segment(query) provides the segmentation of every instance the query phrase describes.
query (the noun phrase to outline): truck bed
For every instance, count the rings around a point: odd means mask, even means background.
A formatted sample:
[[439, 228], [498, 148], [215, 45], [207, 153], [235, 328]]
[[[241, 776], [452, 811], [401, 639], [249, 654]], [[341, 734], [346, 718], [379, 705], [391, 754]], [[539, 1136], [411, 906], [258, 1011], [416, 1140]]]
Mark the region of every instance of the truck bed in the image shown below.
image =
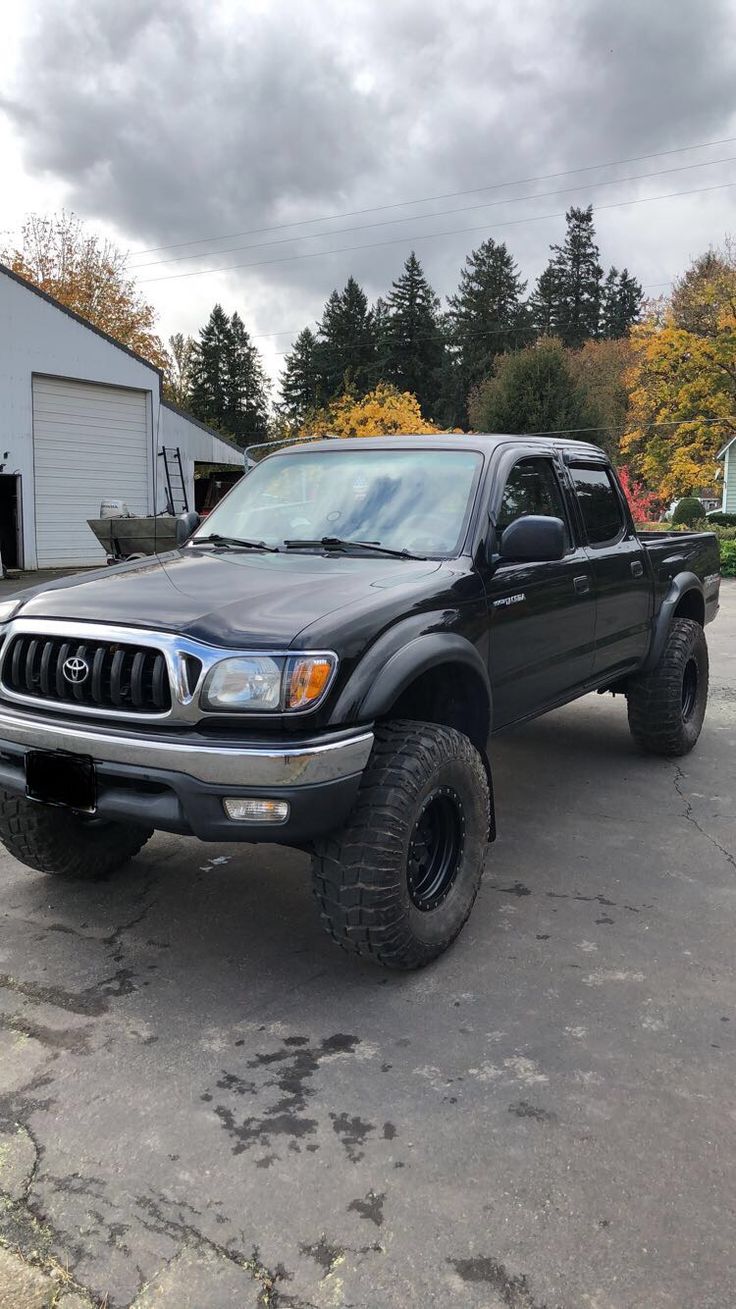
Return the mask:
[[718, 540], [714, 533], [707, 531], [638, 532], [639, 538], [644, 546], [651, 565], [655, 584], [655, 609], [668, 590], [672, 577], [685, 571], [693, 572], [704, 584], [705, 616], [706, 623], [712, 620], [717, 613], [720, 575], [720, 552]]

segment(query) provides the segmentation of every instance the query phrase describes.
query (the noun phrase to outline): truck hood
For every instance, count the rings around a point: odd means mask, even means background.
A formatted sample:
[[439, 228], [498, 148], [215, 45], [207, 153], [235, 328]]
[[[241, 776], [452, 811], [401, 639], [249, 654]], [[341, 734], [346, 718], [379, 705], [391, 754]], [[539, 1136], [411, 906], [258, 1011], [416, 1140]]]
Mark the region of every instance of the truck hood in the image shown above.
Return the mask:
[[66, 578], [20, 595], [22, 617], [100, 622], [177, 633], [215, 645], [289, 646], [304, 629], [353, 604], [361, 611], [368, 602], [380, 609], [381, 593], [390, 591], [392, 600], [404, 605], [427, 587], [427, 580], [442, 566], [434, 560], [389, 559], [377, 555], [325, 557], [319, 554], [226, 552], [187, 548], [162, 556]]

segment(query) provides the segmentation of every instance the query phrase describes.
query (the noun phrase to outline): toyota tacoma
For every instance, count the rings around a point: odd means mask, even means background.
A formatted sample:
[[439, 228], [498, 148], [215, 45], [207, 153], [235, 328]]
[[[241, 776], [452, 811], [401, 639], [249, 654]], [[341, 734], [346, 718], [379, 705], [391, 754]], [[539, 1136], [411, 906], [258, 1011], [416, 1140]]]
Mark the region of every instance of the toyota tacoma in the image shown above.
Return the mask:
[[16, 860], [52, 876], [105, 876], [131, 859], [157, 829], [211, 841], [280, 842], [310, 851], [314, 892], [324, 926], [343, 947], [387, 966], [408, 969], [427, 964], [451, 944], [471, 912], [495, 823], [489, 741], [493, 735], [593, 691], [623, 692], [635, 744], [658, 755], [680, 756], [696, 745], [709, 692], [705, 625], [717, 615], [720, 578], [717, 540], [708, 532], [637, 533], [613, 468], [601, 449], [574, 439], [484, 435], [318, 440], [279, 450], [257, 464], [202, 523], [183, 518], [179, 546], [169, 553], [34, 588], [0, 603], [0, 839]]

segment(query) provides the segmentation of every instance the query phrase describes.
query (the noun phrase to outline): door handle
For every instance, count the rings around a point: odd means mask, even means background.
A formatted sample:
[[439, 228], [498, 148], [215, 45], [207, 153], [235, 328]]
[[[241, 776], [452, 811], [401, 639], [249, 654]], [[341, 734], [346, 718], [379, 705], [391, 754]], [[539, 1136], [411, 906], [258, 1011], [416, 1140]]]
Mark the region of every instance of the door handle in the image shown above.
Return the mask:
[[637, 578], [642, 576], [644, 571], [642, 562], [638, 560], [632, 561], [630, 567], [632, 575]]
[[573, 578], [574, 590], [579, 594], [583, 594], [590, 591], [590, 581], [588, 575], [581, 575]]

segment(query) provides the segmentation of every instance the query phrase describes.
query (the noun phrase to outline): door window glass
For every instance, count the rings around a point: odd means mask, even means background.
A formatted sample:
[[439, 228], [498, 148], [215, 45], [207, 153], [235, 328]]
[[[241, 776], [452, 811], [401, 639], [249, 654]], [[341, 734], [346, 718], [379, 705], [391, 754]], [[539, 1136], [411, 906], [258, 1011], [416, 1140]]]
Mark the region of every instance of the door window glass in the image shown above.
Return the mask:
[[610, 542], [620, 535], [625, 525], [625, 520], [621, 502], [610, 475], [605, 468], [572, 467], [571, 471], [589, 543], [593, 545]]
[[512, 522], [519, 517], [530, 515], [540, 515], [560, 518], [565, 523], [567, 544], [569, 544], [569, 535], [563, 496], [552, 461], [546, 458], [530, 458], [517, 463], [509, 474], [496, 523], [498, 535]]

